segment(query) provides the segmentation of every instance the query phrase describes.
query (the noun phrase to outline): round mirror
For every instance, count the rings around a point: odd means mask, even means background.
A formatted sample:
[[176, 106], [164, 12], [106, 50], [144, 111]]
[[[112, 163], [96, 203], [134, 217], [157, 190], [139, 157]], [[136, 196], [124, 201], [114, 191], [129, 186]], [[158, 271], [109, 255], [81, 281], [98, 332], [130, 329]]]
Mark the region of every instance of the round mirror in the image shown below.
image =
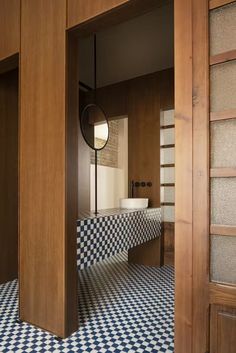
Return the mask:
[[104, 112], [98, 105], [94, 104], [89, 104], [83, 109], [80, 120], [81, 128], [82, 133], [85, 140], [90, 147], [95, 150], [99, 150], [103, 149], [106, 145], [108, 141], [109, 135], [109, 131], [108, 122]]

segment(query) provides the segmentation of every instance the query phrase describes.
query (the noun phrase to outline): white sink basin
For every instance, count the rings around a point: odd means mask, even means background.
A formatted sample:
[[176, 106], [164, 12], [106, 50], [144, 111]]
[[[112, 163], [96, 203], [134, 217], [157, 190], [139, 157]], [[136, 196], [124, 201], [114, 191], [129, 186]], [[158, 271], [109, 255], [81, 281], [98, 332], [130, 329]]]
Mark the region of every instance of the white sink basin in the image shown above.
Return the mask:
[[120, 208], [123, 209], [146, 209], [148, 206], [148, 198], [127, 198], [125, 199], [120, 199]]

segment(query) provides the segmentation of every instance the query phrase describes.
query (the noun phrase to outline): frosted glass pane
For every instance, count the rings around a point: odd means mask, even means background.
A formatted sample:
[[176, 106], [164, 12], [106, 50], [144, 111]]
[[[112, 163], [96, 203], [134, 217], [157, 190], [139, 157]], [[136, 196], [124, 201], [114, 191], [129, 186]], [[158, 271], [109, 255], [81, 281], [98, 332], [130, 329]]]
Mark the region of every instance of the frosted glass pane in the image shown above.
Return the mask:
[[211, 224], [232, 225], [236, 225], [236, 178], [213, 178], [211, 182]]
[[211, 168], [222, 167], [236, 167], [236, 153], [232, 153], [232, 151], [236, 151], [236, 119], [232, 119], [227, 121], [215, 122], [211, 124]]
[[165, 222], [174, 222], [175, 220], [175, 210], [174, 206], [163, 206], [162, 209], [162, 220]]
[[161, 168], [161, 184], [166, 183], [174, 183], [175, 181], [175, 168]]
[[167, 111], [162, 111], [161, 116], [161, 123], [162, 127], [164, 125], [173, 125], [174, 123], [174, 110], [169, 110]]
[[175, 163], [175, 149], [173, 148], [169, 148], [167, 149], [161, 149], [161, 164], [171, 164]]
[[174, 202], [175, 200], [175, 188], [173, 187], [161, 187], [161, 202]]
[[217, 236], [212, 236], [211, 247], [211, 280], [216, 282], [225, 283], [236, 284], [236, 237], [224, 236], [219, 236], [215, 235]]
[[226, 63], [222, 64], [211, 67], [211, 111], [215, 112], [220, 111], [234, 109], [236, 108], [236, 61]]
[[215, 55], [224, 52], [236, 49], [236, 39], [235, 41], [236, 35], [236, 2], [234, 3], [211, 11], [210, 16], [210, 31], [211, 35], [210, 46], [211, 55]]
[[175, 142], [175, 130], [174, 128], [172, 129], [165, 129], [161, 130], [161, 145], [163, 145], [174, 144]]

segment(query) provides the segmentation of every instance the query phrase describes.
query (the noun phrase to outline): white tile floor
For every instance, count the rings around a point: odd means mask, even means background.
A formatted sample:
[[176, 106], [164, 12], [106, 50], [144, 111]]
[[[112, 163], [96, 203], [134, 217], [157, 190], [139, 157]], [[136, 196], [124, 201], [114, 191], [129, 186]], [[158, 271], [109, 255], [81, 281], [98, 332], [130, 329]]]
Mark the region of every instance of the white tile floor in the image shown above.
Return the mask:
[[67, 339], [59, 341], [53, 336], [27, 324], [17, 322], [18, 314], [18, 285], [16, 280], [0, 286], [0, 353], [8, 353], [12, 352], [23, 353], [39, 352], [68, 353], [72, 352], [85, 353], [151, 353], [164, 352], [169, 353], [175, 351], [173, 342], [174, 336], [174, 271], [172, 266], [165, 266], [160, 269], [129, 265], [127, 261], [127, 254], [123, 253], [79, 272], [79, 330]]

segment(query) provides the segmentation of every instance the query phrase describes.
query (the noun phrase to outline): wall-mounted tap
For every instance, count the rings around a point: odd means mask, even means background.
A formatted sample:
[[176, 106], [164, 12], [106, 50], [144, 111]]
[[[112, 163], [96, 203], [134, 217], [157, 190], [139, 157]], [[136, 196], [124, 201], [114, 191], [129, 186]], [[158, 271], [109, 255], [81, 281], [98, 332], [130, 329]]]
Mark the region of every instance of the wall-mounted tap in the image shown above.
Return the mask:
[[152, 187], [152, 182], [148, 181], [149, 182], [142, 181], [142, 182], [131, 180], [130, 185], [130, 194], [131, 198], [134, 198], [134, 188], [143, 187]]

